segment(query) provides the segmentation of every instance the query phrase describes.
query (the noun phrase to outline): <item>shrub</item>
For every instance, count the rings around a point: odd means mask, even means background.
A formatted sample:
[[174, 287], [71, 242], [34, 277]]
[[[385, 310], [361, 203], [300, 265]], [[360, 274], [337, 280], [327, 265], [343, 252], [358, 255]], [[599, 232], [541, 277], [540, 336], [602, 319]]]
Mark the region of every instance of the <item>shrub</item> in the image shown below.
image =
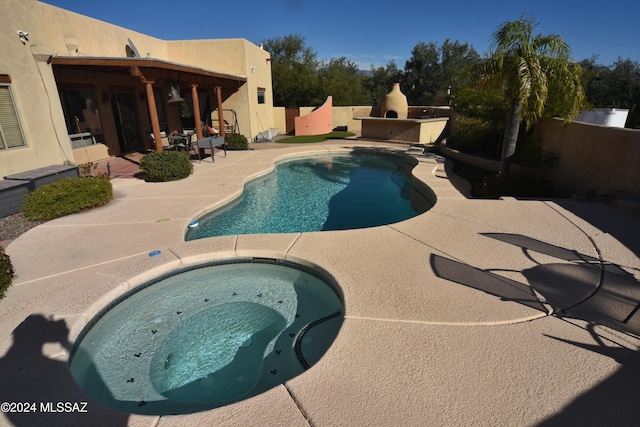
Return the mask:
[[94, 172], [97, 167], [97, 164], [92, 162], [82, 164], [78, 165], [78, 167], [79, 173], [81, 177], [86, 177], [95, 176]]
[[78, 165], [78, 168], [80, 177], [96, 177], [96, 176], [105, 178], [110, 179], [109, 174], [104, 172], [97, 174], [95, 172], [99, 164], [92, 162], [82, 164]]
[[30, 220], [48, 220], [106, 204], [113, 196], [113, 189], [109, 180], [101, 177], [89, 177], [85, 178], [69, 178], [45, 185], [29, 193], [23, 203], [22, 209], [26, 218]]
[[483, 181], [477, 184], [474, 188], [474, 196], [481, 198], [493, 198], [497, 199], [501, 196], [528, 197], [552, 197], [554, 193], [552, 185], [547, 175], [545, 170], [528, 168], [519, 170], [513, 170], [508, 174], [488, 174]]
[[145, 180], [152, 182], [163, 182], [179, 180], [188, 177], [193, 171], [193, 166], [190, 161], [189, 154], [185, 152], [177, 151], [164, 151], [160, 152], [155, 152], [148, 154], [142, 158], [140, 164], [142, 172], [145, 174]]
[[500, 130], [489, 122], [479, 119], [460, 116], [456, 118], [454, 130], [448, 142], [451, 147], [466, 153], [473, 154], [481, 153], [488, 156], [495, 157], [501, 142], [501, 137]]
[[557, 157], [552, 153], [543, 150], [541, 142], [533, 136], [532, 132], [524, 132], [519, 136], [515, 153], [513, 159], [513, 163], [523, 166], [535, 168], [540, 168], [544, 169], [553, 167], [557, 161]]
[[248, 150], [248, 142], [247, 138], [243, 135], [235, 133], [232, 133], [225, 136], [225, 140], [227, 144], [227, 150]]
[[14, 276], [14, 271], [9, 257], [2, 246], [0, 246], [0, 300], [5, 296], [5, 292], [11, 284]]

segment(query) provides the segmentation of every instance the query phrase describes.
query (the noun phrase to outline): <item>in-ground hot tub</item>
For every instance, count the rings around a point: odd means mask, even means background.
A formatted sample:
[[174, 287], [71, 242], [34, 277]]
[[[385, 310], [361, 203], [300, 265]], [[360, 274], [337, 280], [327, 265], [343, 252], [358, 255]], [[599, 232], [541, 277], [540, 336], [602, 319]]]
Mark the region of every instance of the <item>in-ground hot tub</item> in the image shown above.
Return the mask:
[[105, 405], [124, 412], [146, 414], [168, 414], [191, 413], [224, 405], [256, 395], [300, 374], [318, 361], [331, 345], [341, 326], [344, 312], [342, 300], [333, 281], [313, 269], [286, 261], [266, 259], [238, 259], [196, 266], [176, 271], [146, 283], [127, 293], [104, 309], [86, 326], [75, 343], [70, 358], [70, 369], [75, 379], [88, 394]]

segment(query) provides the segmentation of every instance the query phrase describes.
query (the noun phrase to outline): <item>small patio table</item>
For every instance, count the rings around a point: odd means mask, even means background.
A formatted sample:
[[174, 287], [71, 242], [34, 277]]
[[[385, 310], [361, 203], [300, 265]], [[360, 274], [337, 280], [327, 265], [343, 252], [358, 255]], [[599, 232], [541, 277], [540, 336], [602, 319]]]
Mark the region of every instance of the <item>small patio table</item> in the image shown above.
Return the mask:
[[168, 137], [170, 142], [173, 149], [178, 150], [183, 146], [185, 150], [189, 151], [191, 147], [190, 138], [191, 140], [191, 135], [181, 134], [175, 134]]

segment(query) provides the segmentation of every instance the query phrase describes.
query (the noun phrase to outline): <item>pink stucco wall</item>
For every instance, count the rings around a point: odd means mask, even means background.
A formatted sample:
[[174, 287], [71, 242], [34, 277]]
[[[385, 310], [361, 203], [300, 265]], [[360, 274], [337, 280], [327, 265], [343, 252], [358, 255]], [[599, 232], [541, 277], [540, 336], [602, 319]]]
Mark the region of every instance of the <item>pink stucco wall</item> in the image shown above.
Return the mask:
[[308, 135], [320, 135], [329, 133], [333, 130], [332, 121], [332, 96], [328, 96], [324, 104], [314, 111], [306, 115], [297, 117], [295, 119], [295, 136]]

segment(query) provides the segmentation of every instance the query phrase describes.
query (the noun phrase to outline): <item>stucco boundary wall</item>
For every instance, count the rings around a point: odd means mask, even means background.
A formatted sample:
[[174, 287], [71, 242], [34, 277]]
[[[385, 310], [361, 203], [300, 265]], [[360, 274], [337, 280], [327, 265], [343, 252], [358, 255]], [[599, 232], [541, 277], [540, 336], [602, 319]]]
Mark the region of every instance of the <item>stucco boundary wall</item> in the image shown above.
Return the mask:
[[550, 172], [556, 191], [563, 195], [577, 194], [581, 195], [592, 194], [625, 198], [640, 198], [640, 130], [612, 127], [576, 122], [563, 125], [561, 119], [543, 119], [536, 126], [535, 132], [542, 144], [542, 149], [556, 155], [559, 159]]
[[[346, 127], [348, 131], [358, 134], [362, 132], [362, 121], [355, 117], [380, 117], [379, 107], [367, 106], [333, 106], [332, 111], [332, 124], [333, 128], [340, 127]], [[435, 106], [409, 106], [409, 110], [408, 114], [409, 118], [421, 118], [426, 114], [431, 118], [450, 117], [452, 113], [449, 107]], [[317, 107], [300, 107], [299, 111], [300, 117], [309, 114]], [[274, 126], [278, 123], [278, 113], [274, 112]], [[284, 113], [283, 111], [282, 124], [277, 126], [280, 131], [280, 126], [285, 127], [284, 120]], [[275, 110], [283, 107], [274, 107]]]

